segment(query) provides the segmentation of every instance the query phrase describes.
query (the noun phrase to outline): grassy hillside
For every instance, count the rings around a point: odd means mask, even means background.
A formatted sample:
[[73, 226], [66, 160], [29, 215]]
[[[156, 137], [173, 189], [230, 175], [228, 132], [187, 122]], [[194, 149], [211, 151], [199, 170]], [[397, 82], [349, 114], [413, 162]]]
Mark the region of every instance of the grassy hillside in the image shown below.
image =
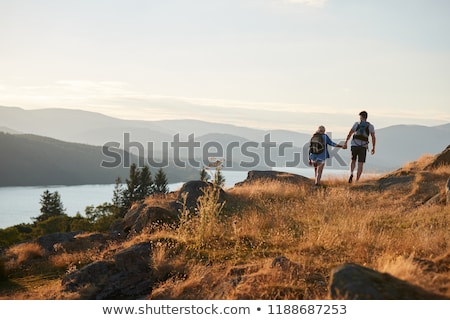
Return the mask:
[[[27, 134], [17, 135], [7, 134], [0, 132], [0, 144], [2, 155], [0, 159], [0, 186], [22, 186], [45, 185], [70, 185], [93, 184], [112, 184], [119, 175], [124, 182], [129, 172], [129, 168], [124, 168], [123, 164], [115, 168], [105, 168], [101, 166], [102, 161], [109, 162], [113, 159], [103, 156], [102, 147], [76, 143], [70, 143], [50, 138]], [[169, 183], [184, 181], [192, 177], [197, 173], [191, 170], [170, 167], [165, 170]], [[138, 162], [138, 157], [124, 153], [130, 159], [130, 163]], [[154, 174], [158, 170], [152, 170]]]
[[[5, 274], [9, 279], [0, 290], [0, 299], [83, 299], [95, 288], [88, 287], [75, 293], [62, 290], [61, 279], [64, 274], [94, 261], [105, 261], [118, 251], [146, 241], [153, 242], [153, 270], [156, 281], [152, 291], [145, 299], [329, 299], [330, 270], [337, 265], [348, 262], [356, 263], [397, 277], [432, 292], [450, 297], [450, 206], [443, 203], [444, 187], [450, 173], [449, 164], [430, 168], [434, 156], [425, 156], [381, 178], [363, 180], [357, 185], [349, 185], [345, 180], [327, 180], [324, 188], [316, 189], [307, 184], [260, 180], [226, 190], [226, 201], [223, 208], [211, 194], [199, 204], [197, 216], [186, 219], [182, 214], [177, 228], [150, 225], [141, 232], [121, 240], [109, 241], [94, 248], [81, 241], [78, 246], [47, 257], [39, 246], [32, 244], [22, 244], [6, 249], [3, 255]], [[274, 259], [282, 255], [298, 265], [296, 272], [280, 272], [271, 265]], [[168, 207], [178, 194], [173, 193], [165, 197], [149, 197], [143, 207]], [[437, 194], [438, 200], [430, 202]]]

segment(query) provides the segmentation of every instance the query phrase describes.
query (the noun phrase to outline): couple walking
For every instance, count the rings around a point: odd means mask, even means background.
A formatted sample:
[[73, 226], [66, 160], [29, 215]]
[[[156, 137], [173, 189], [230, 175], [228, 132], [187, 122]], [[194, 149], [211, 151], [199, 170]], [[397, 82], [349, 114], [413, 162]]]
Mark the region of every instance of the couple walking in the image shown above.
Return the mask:
[[315, 185], [319, 187], [326, 159], [330, 157], [326, 146], [339, 147], [347, 150], [348, 139], [349, 141], [352, 136], [351, 145], [351, 158], [349, 183], [353, 182], [355, 168], [357, 169], [355, 182], [359, 181], [360, 178], [363, 171], [363, 167], [366, 160], [367, 151], [369, 147], [369, 137], [371, 137], [372, 145], [371, 154], [375, 154], [375, 145], [376, 143], [375, 130], [373, 125], [367, 121], [368, 114], [365, 110], [359, 113], [360, 120], [354, 123], [347, 136], [344, 144], [338, 144], [332, 141], [325, 132], [326, 132], [325, 126], [319, 126], [318, 130], [313, 135], [310, 142], [309, 157], [309, 161], [312, 166], [314, 166], [315, 176]]

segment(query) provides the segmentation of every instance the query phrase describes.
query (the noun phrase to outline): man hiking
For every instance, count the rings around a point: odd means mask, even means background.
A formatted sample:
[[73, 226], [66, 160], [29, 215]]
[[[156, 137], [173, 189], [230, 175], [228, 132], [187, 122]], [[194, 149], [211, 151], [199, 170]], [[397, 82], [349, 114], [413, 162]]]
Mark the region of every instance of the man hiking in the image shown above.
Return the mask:
[[329, 145], [334, 147], [338, 147], [345, 148], [344, 145], [338, 144], [332, 141], [326, 133], [325, 127], [321, 125], [313, 135], [310, 140], [309, 153], [309, 159], [310, 165], [314, 166], [315, 178], [315, 187], [320, 187], [320, 184], [324, 167], [325, 165], [326, 159], [330, 157], [327, 146]]
[[353, 174], [357, 161], [358, 163], [356, 178], [356, 182], [358, 182], [360, 178], [363, 171], [363, 167], [366, 160], [367, 151], [369, 147], [369, 135], [372, 141], [372, 145], [371, 154], [373, 155], [375, 152], [376, 139], [375, 134], [375, 130], [373, 125], [367, 121], [368, 115], [367, 111], [361, 111], [359, 114], [360, 120], [359, 122], [355, 122], [348, 134], [344, 145], [346, 149], [349, 138], [353, 136], [351, 143], [351, 162], [350, 169], [351, 173], [348, 182], [352, 184], [353, 178]]

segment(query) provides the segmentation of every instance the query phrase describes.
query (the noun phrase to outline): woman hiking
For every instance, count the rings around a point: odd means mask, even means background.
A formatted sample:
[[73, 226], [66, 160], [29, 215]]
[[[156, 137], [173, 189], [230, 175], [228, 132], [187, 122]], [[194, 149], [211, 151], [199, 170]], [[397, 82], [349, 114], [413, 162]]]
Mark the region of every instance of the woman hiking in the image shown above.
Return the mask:
[[327, 147], [329, 145], [333, 147], [340, 147], [345, 149], [347, 147], [344, 145], [338, 144], [332, 141], [326, 133], [326, 128], [322, 125], [318, 127], [318, 129], [313, 135], [310, 141], [309, 156], [309, 163], [314, 166], [315, 178], [315, 186], [319, 188], [323, 171], [325, 165], [326, 159], [330, 157]]

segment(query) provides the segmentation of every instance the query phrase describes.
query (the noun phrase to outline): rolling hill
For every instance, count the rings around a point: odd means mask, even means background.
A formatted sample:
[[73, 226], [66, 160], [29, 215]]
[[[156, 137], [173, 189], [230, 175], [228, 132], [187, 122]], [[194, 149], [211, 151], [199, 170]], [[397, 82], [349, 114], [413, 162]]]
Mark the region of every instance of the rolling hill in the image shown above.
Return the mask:
[[[128, 175], [130, 168], [122, 166], [107, 168], [101, 165], [103, 161], [108, 162], [112, 160], [104, 155], [101, 147], [75, 143], [70, 143], [46, 137], [28, 134], [8, 134], [0, 132], [0, 144], [2, 151], [0, 159], [0, 186], [62, 185], [101, 184], [113, 184], [117, 177], [121, 177], [123, 182]], [[190, 169], [175, 168], [170, 166], [164, 170], [170, 183], [183, 181], [196, 175], [197, 171]], [[114, 151], [123, 158], [128, 156], [131, 163], [140, 163], [138, 157], [118, 149]], [[156, 169], [152, 169], [152, 173], [156, 173]]]
[[[271, 143], [277, 144], [270, 151], [270, 159], [279, 166], [294, 159], [295, 154], [300, 154], [301, 160], [299, 167], [307, 167], [307, 149], [310, 133], [298, 132], [286, 130], [263, 130], [197, 120], [169, 120], [157, 121], [123, 120], [97, 113], [79, 110], [57, 109], [25, 110], [20, 108], [0, 107], [0, 127], [8, 128], [8, 132], [20, 132], [45, 136], [64, 141], [100, 146], [108, 142], [116, 142], [127, 151], [136, 153], [136, 149], [126, 148], [129, 144], [138, 143], [143, 146], [145, 155], [147, 155], [149, 147], [153, 148], [152, 153], [155, 158], [160, 157], [164, 143], [171, 149], [176, 135], [182, 143], [187, 141], [189, 135], [193, 134], [196, 142], [200, 142], [200, 147], [195, 150], [195, 158], [202, 161], [204, 156], [203, 148], [206, 144], [219, 146], [224, 150], [222, 158], [228, 157], [227, 148], [239, 142], [239, 147], [248, 142], [248, 151], [258, 156], [260, 161], [253, 167], [244, 169], [258, 169], [270, 167], [264, 160], [265, 151], [263, 144], [267, 136]], [[431, 127], [418, 125], [399, 125], [376, 129], [377, 140], [376, 155], [368, 157], [365, 168], [372, 171], [385, 172], [395, 169], [425, 154], [434, 154], [445, 148], [449, 144], [450, 124]], [[340, 159], [331, 162], [330, 167], [341, 169], [347, 168], [350, 157], [350, 150], [338, 150], [334, 155]], [[250, 160], [239, 148], [233, 148], [233, 159], [227, 162], [233, 164], [228, 168], [239, 169], [239, 163]], [[187, 148], [180, 150], [180, 156], [188, 157]], [[342, 141], [345, 137], [331, 137], [335, 142]], [[287, 144], [292, 145], [282, 150], [281, 146]]]

